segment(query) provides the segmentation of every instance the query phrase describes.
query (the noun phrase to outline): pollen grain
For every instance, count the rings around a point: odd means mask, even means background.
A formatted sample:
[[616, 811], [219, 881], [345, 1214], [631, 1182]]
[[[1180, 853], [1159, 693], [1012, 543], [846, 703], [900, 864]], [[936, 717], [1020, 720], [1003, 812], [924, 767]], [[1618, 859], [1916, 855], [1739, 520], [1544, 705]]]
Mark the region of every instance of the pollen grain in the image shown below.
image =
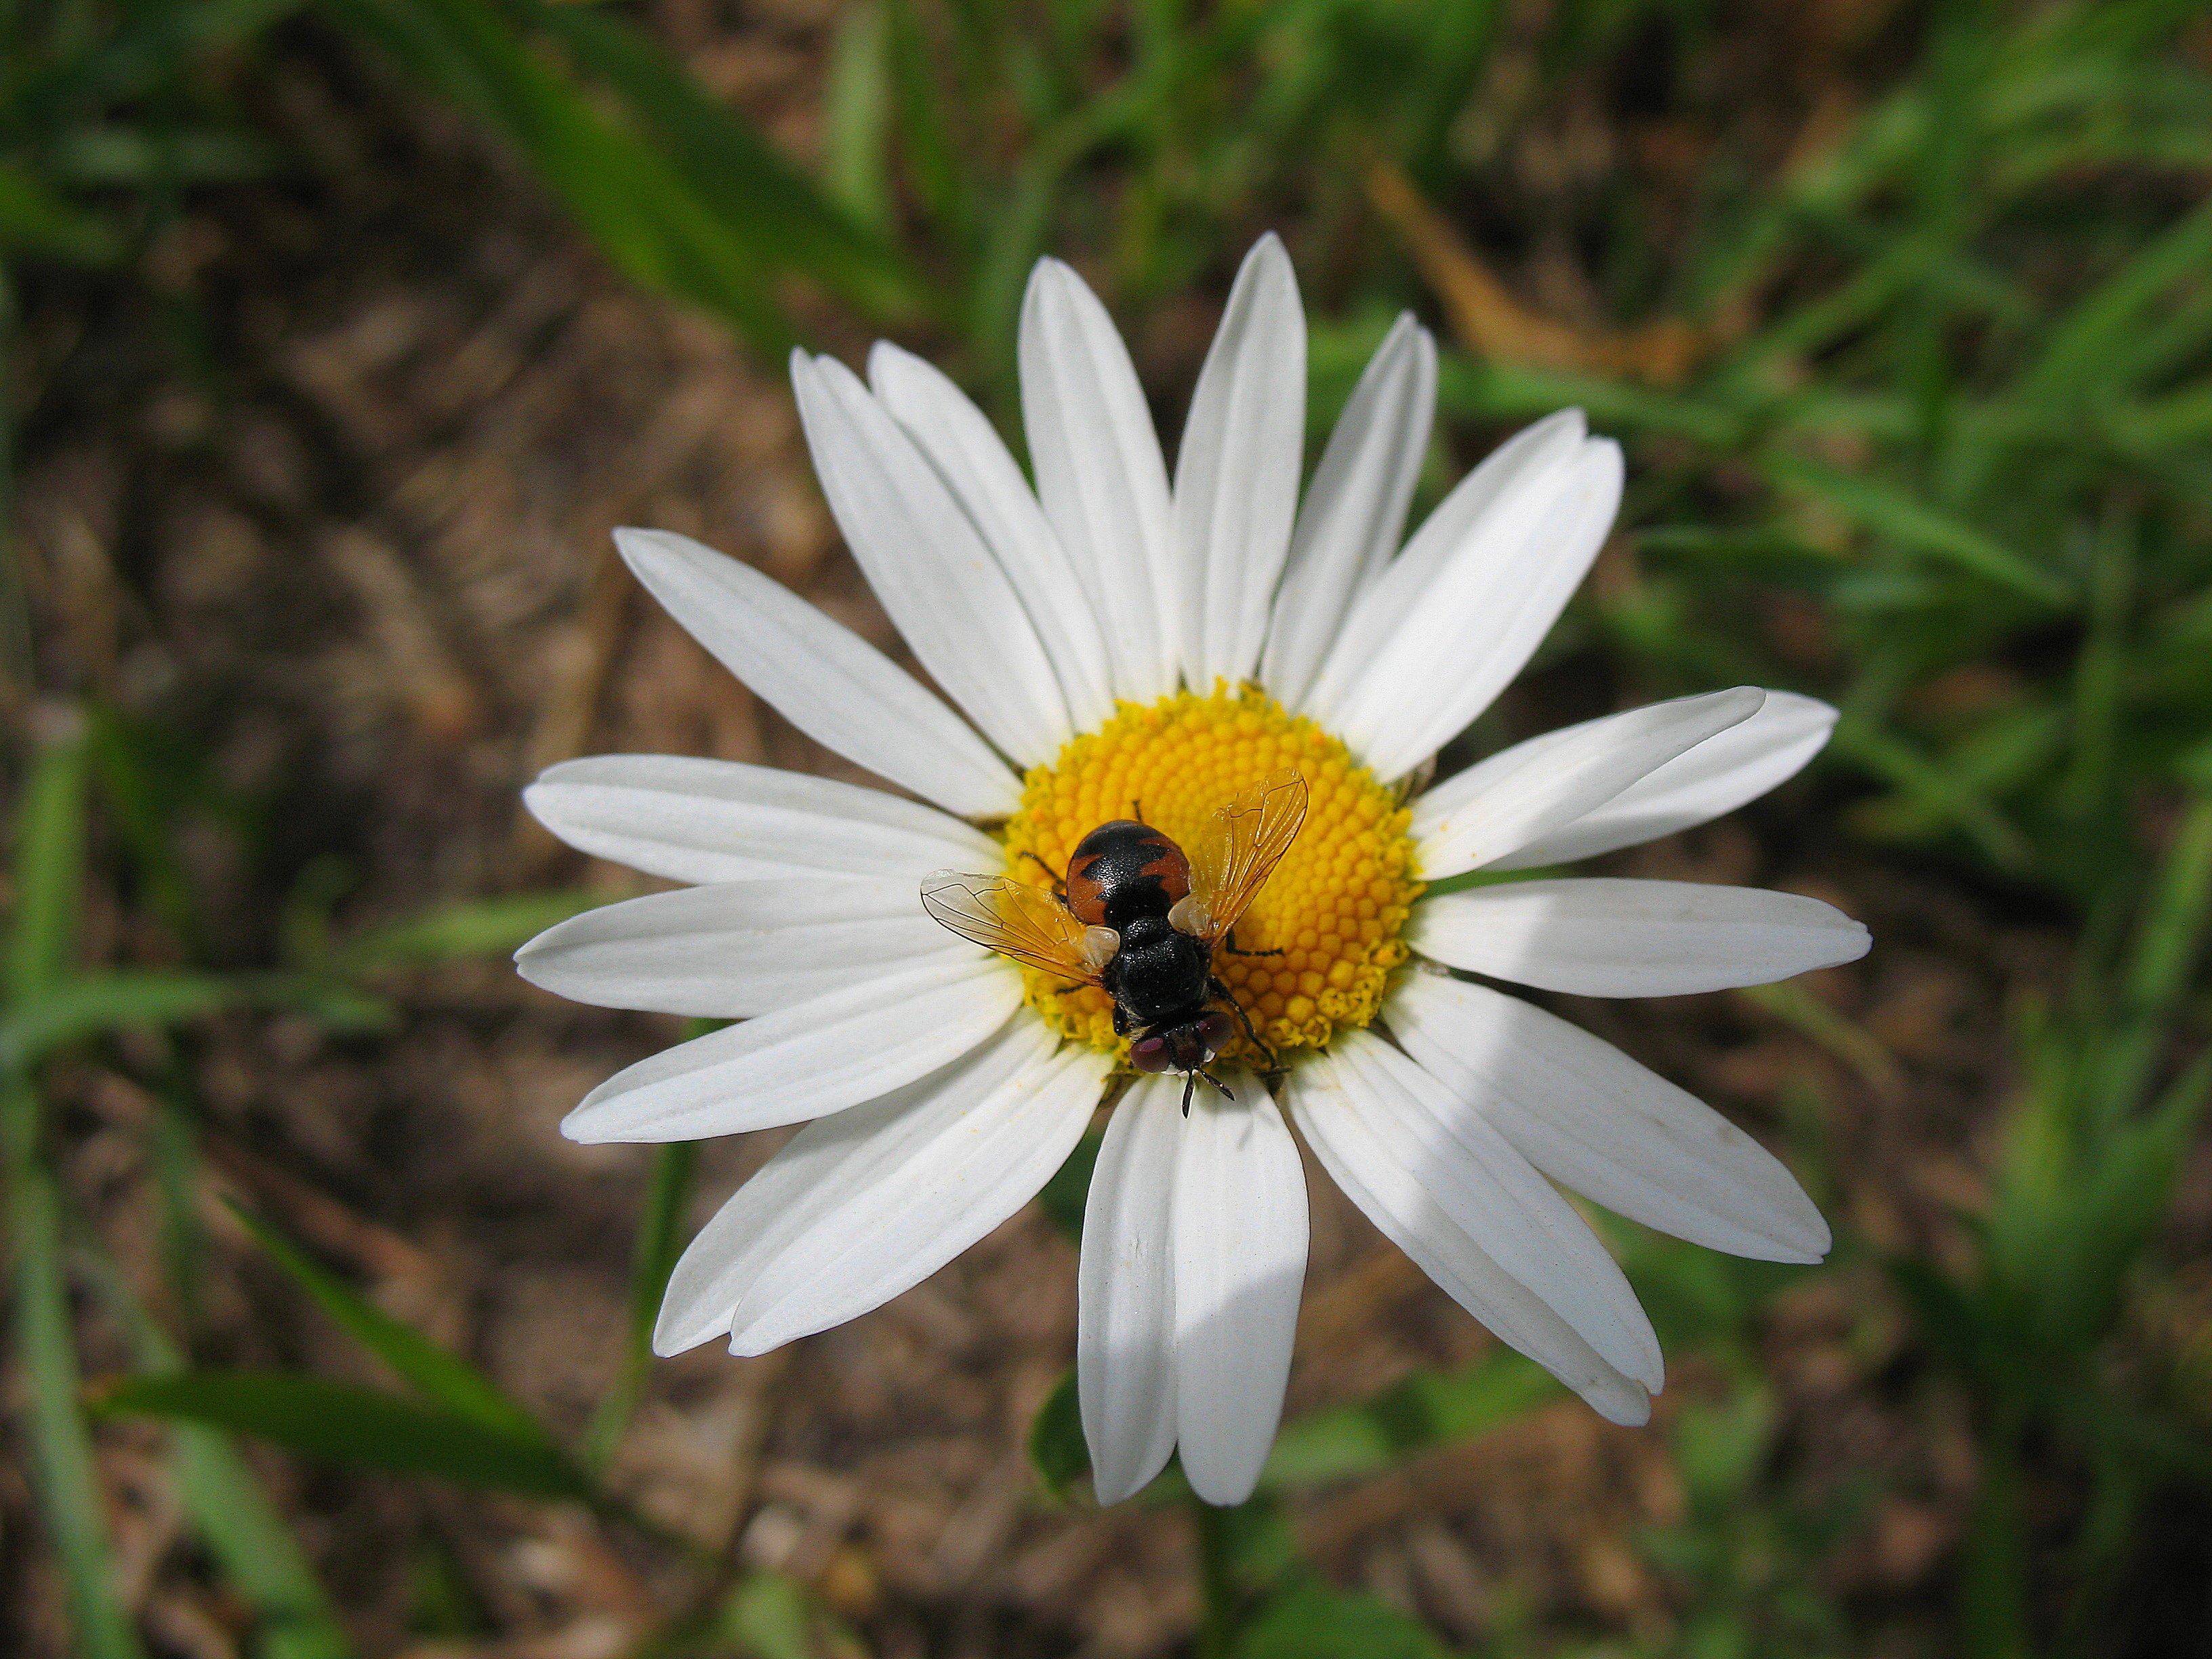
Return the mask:
[[[1020, 881], [1047, 886], [1085, 834], [1112, 818], [1138, 817], [1190, 849], [1224, 806], [1286, 767], [1296, 767], [1309, 785], [1308, 812], [1299, 834], [1233, 930], [1237, 951], [1218, 945], [1212, 964], [1269, 1044], [1278, 1049], [1325, 1046], [1335, 1031], [1371, 1023], [1390, 975], [1407, 957], [1401, 935], [1411, 904], [1423, 889], [1414, 870], [1407, 809], [1330, 735], [1250, 688], [1174, 695], [1146, 707], [1126, 703], [1099, 731], [1074, 737], [1052, 762], [1026, 775], [1021, 807], [1006, 826], [1009, 873]], [[1113, 1033], [1111, 998], [1097, 988], [1073, 987], [1024, 967], [1026, 1000], [1065, 1036], [1127, 1057], [1128, 1042]], [[1229, 1053], [1254, 1060], [1242, 1032]]]

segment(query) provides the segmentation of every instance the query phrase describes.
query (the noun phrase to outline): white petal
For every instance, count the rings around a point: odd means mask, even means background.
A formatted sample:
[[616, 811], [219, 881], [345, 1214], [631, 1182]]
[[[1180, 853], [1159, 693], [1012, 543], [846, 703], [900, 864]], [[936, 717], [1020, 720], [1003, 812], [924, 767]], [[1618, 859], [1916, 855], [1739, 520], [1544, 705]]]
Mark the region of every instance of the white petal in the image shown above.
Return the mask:
[[1304, 701], [1306, 712], [1333, 730], [1338, 710], [1431, 594], [1441, 572], [1493, 513], [1516, 522], [1525, 520], [1529, 501], [1547, 501], [1585, 447], [1588, 434], [1581, 410], [1570, 408], [1534, 423], [1501, 445], [1457, 484], [1435, 508], [1397, 557], [1377, 568], [1357, 588]]
[[878, 342], [871, 351], [868, 378], [877, 395], [935, 467], [1012, 582], [1053, 663], [1076, 730], [1093, 731], [1114, 714], [1111, 663], [1097, 618], [1073, 564], [1004, 442], [975, 404], [934, 365], [888, 342]]
[[1710, 1248], [1759, 1260], [1808, 1263], [1822, 1260], [1832, 1243], [1828, 1225], [1787, 1169], [1759, 1144], [1701, 1102], [1599, 1038], [1538, 1007], [1491, 988], [1428, 973], [1408, 974], [1389, 1003], [1389, 1027], [1410, 1055], [1491, 1122], [1544, 1174], [1619, 1214]]
[[574, 1140], [661, 1142], [723, 1135], [801, 1121], [849, 1108], [915, 1080], [972, 1048], [1003, 1023], [1021, 1000], [1021, 977], [1003, 960], [954, 960], [861, 981], [678, 1045], [627, 1068], [593, 1090], [562, 1123], [562, 1133]]
[[720, 1018], [760, 1016], [862, 980], [942, 961], [975, 958], [975, 949], [934, 922], [921, 908], [914, 885], [860, 880], [815, 883], [779, 878], [698, 887], [610, 904], [568, 920], [538, 936], [515, 955], [521, 976], [550, 992], [587, 1004]]
[[1358, 1031], [1340, 1052], [1345, 1070], [1370, 1103], [1376, 1132], [1395, 1146], [1431, 1191], [1501, 1268], [1540, 1297], [1612, 1365], [1656, 1393], [1664, 1376], [1657, 1337], [1623, 1273], [1582, 1217], [1488, 1121], [1406, 1054], [1371, 1033]]
[[958, 716], [872, 646], [763, 574], [686, 538], [663, 532], [623, 529], [615, 533], [622, 555], [642, 583], [684, 628], [754, 692], [804, 732], [858, 764], [959, 816], [985, 818], [1009, 816], [1019, 805], [1019, 780]]
[[1048, 760], [1073, 732], [1051, 661], [1007, 575], [928, 460], [864, 385], [842, 362], [793, 351], [791, 373], [800, 416], [824, 495], [872, 587], [923, 667], [1004, 751], [1026, 767]]
[[777, 1157], [808, 1165], [813, 1176], [804, 1197], [775, 1218], [771, 1242], [737, 1304], [731, 1328], [732, 1352], [754, 1355], [859, 1316], [911, 1288], [985, 1236], [1027, 1203], [1063, 1164], [1090, 1122], [1111, 1065], [1110, 1056], [1084, 1046], [1061, 1047], [1041, 1021], [1018, 1019], [984, 1061], [807, 1126]]
[[1755, 688], [1739, 688], [1641, 708], [1546, 734], [1493, 755], [1433, 788], [1416, 804], [1412, 825], [1424, 878], [1432, 880], [1486, 866], [1587, 814], [1714, 734], [1745, 722], [1760, 708], [1766, 694]]
[[1437, 380], [1437, 351], [1433, 337], [1405, 312], [1376, 351], [1337, 422], [1300, 508], [1262, 659], [1261, 678], [1279, 702], [1297, 708], [1343, 623], [1353, 593], [1378, 574], [1396, 549], [1431, 434]]
[[1179, 1077], [1139, 1077], [1133, 1081], [1109, 1116], [1086, 1201], [1079, 1269], [1078, 1379], [1080, 1414], [1091, 1459], [1095, 1493], [1101, 1504], [1117, 1503], [1139, 1491], [1158, 1474], [1174, 1449], [1177, 1425], [1177, 1389], [1175, 1359], [1176, 1300], [1172, 1221], [1177, 1148], [1182, 1137]]
[[1302, 466], [1306, 384], [1306, 333], [1294, 270], [1279, 239], [1271, 232], [1259, 239], [1242, 265], [1194, 390], [1177, 457], [1172, 501], [1182, 563], [1184, 616], [1182, 659], [1187, 684], [1204, 693], [1219, 678], [1233, 687], [1252, 676], [1264, 641], [1268, 610], [1289, 546]]
[[1386, 1097], [1344, 1065], [1341, 1038], [1337, 1049], [1293, 1068], [1285, 1085], [1287, 1104], [1316, 1156], [1352, 1200], [1453, 1298], [1504, 1341], [1545, 1367], [1612, 1422], [1634, 1424], [1649, 1419], [1647, 1388], [1601, 1356], [1547, 1301], [1496, 1259], [1486, 1234], [1499, 1231], [1495, 1219], [1473, 1206], [1455, 1176], [1467, 1159], [1433, 1160], [1412, 1139], [1387, 1133], [1395, 1116]]
[[704, 758], [615, 754], [564, 762], [548, 769], [523, 794], [526, 806], [549, 830], [577, 849], [671, 879], [702, 884], [785, 875], [883, 878], [906, 884], [938, 868], [993, 869], [1005, 856], [999, 844], [956, 817], [882, 791], [770, 768]]
[[1789, 692], [1769, 690], [1764, 706], [1750, 719], [1710, 738], [1581, 817], [1493, 864], [1493, 868], [1513, 869], [1567, 862], [1656, 838], [1711, 820], [1762, 795], [1796, 774], [1825, 745], [1836, 721], [1838, 711], [1822, 702]]
[[1429, 899], [1416, 906], [1407, 940], [1413, 949], [1448, 965], [1540, 988], [1594, 996], [1662, 996], [1766, 983], [1860, 958], [1870, 945], [1866, 927], [1819, 900], [1781, 891], [1692, 883], [1593, 878], [1510, 883]]
[[1239, 1066], [1222, 1073], [1236, 1098], [1194, 1097], [1177, 1154], [1173, 1218], [1179, 1444], [1183, 1469], [1198, 1496], [1215, 1504], [1235, 1504], [1250, 1497], [1275, 1436], [1287, 1380], [1310, 1239], [1307, 1198], [1298, 1153], [1279, 1113], [1257, 1078]]
[[1083, 581], [1112, 657], [1116, 696], [1147, 703], [1176, 687], [1182, 630], [1172, 511], [1166, 472], [1148, 407], [1127, 353], [1103, 306], [1071, 268], [1049, 258], [1038, 262], [1025, 295], [1018, 343], [1024, 422], [1041, 506]]
[[[817, 1189], [811, 1165], [785, 1158], [781, 1151], [728, 1199], [690, 1243], [672, 1272], [656, 1321], [653, 1343], [655, 1353], [668, 1358], [728, 1333], [738, 1298], [750, 1281], [763, 1237], [780, 1217], [793, 1214]], [[834, 1126], [852, 1114], [838, 1114], [809, 1127]]]
[[[1333, 728], [1381, 779], [1396, 778], [1426, 759], [1480, 714], [1534, 654], [1595, 559], [1616, 515], [1622, 486], [1622, 461], [1617, 445], [1595, 440], [1545, 488], [1511, 494], [1483, 516], [1345, 697]], [[1398, 578], [1394, 567], [1371, 592], [1378, 592]]]
[[[730, 1331], [738, 1303], [802, 1233], [824, 1237], [824, 1222], [842, 1214], [850, 1221], [853, 1200], [862, 1188], [887, 1200], [922, 1190], [900, 1176], [908, 1158], [931, 1162], [928, 1188], [966, 1176], [945, 1166], [955, 1159], [962, 1134], [1023, 1097], [1033, 1110], [1044, 1103], [1021, 1092], [1036, 1076], [1056, 1071], [1052, 1040], [1038, 1022], [1016, 1019], [966, 1055], [896, 1091], [811, 1124], [796, 1135], [728, 1200], [691, 1243], [671, 1276], [653, 1339], [656, 1352], [672, 1355]], [[1068, 1133], [1054, 1109], [1035, 1111], [1040, 1147]], [[1096, 1099], [1096, 1089], [1079, 1110], [1068, 1109], [1078, 1137]], [[988, 1144], [1006, 1152], [1004, 1137], [993, 1134]], [[1006, 1170], [988, 1177], [995, 1192]]]

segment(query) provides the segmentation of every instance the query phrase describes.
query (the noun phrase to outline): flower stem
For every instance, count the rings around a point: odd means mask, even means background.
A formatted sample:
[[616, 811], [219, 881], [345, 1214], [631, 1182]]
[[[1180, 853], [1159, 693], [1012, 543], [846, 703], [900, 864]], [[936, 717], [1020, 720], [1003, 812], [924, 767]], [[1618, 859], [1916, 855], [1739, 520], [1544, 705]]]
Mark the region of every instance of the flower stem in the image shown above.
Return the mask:
[[1190, 1500], [1198, 1541], [1198, 1564], [1203, 1610], [1197, 1648], [1198, 1659], [1226, 1659], [1231, 1651], [1238, 1620], [1239, 1596], [1236, 1570], [1235, 1514], [1194, 1498]]

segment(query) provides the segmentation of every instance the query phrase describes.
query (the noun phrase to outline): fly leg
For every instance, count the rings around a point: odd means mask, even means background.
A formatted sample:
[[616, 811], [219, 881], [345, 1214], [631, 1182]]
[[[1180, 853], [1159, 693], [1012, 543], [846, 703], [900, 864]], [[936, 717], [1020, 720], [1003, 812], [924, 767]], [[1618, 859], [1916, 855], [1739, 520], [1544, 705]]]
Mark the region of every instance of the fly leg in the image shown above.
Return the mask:
[[1196, 1081], [1201, 1078], [1219, 1091], [1224, 1097], [1233, 1102], [1236, 1097], [1231, 1089], [1202, 1066], [1186, 1074], [1186, 1085], [1182, 1101], [1182, 1115], [1187, 1119], [1189, 1115], [1191, 1101]]
[[1279, 1069], [1279, 1060], [1276, 1051], [1260, 1036], [1249, 1015], [1231, 988], [1217, 976], [1208, 975], [1208, 987], [1211, 993], [1226, 1003], [1235, 1012], [1250, 1043], [1265, 1059], [1267, 1071], [1273, 1072]]
[[1235, 940], [1233, 926], [1228, 932], [1224, 941], [1224, 948], [1231, 955], [1247, 957], [1280, 957], [1285, 953], [1280, 948], [1251, 951], [1243, 950], [1238, 947]]
[[1066, 897], [1064, 880], [1061, 875], [1034, 852], [1024, 850], [1019, 856], [1035, 864], [1051, 878], [1053, 894], [1065, 905]]

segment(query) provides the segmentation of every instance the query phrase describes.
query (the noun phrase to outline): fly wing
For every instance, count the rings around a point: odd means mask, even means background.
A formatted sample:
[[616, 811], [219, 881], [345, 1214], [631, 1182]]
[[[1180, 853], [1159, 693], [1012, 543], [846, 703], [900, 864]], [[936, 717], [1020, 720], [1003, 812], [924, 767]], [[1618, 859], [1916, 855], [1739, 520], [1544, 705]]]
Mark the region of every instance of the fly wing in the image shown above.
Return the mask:
[[1085, 927], [1052, 894], [1040, 888], [1000, 878], [947, 872], [932, 873], [921, 884], [921, 903], [927, 913], [944, 926], [974, 942], [1060, 978], [1094, 985], [1100, 982], [1100, 971], [1085, 955]]
[[1307, 811], [1307, 785], [1299, 772], [1285, 768], [1218, 811], [1189, 854], [1192, 897], [1199, 901], [1207, 921], [1202, 936], [1210, 945], [1227, 934], [1295, 839]]

